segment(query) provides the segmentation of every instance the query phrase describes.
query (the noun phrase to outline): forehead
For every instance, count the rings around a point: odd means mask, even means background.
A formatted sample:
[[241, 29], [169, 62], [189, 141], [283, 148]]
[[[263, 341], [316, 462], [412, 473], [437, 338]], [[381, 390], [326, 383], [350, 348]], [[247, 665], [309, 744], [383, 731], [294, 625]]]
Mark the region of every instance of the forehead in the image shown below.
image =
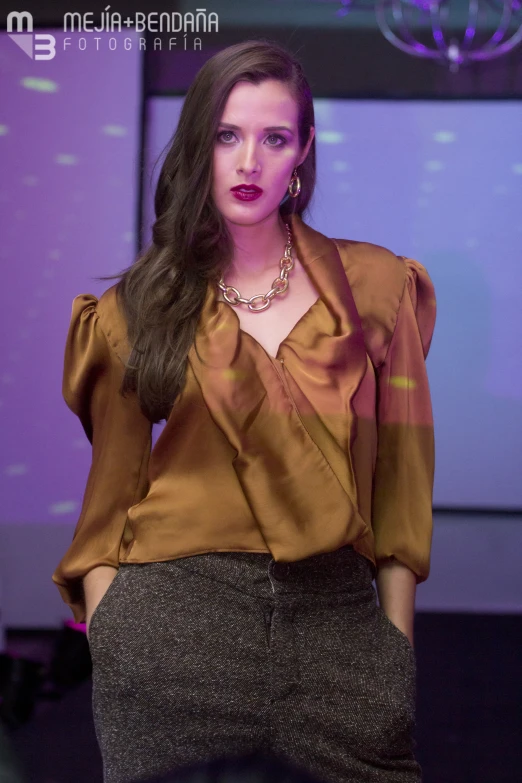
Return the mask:
[[[285, 120], [289, 123], [297, 123], [298, 106], [285, 85], [275, 80], [267, 80], [257, 85], [244, 81], [236, 83], [229, 94], [221, 120], [234, 123], [243, 126], [260, 124], [264, 125], [275, 124], [275, 120]], [[274, 119], [274, 124], [268, 121]]]

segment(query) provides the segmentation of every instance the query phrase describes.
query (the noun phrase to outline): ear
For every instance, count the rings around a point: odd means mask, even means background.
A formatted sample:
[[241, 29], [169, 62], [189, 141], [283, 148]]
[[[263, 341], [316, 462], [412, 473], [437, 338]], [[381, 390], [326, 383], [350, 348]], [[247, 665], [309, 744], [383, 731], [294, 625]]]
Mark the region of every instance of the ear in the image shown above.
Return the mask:
[[315, 130], [314, 126], [311, 126], [310, 131], [309, 139], [297, 165], [301, 165], [306, 158], [315, 135]]

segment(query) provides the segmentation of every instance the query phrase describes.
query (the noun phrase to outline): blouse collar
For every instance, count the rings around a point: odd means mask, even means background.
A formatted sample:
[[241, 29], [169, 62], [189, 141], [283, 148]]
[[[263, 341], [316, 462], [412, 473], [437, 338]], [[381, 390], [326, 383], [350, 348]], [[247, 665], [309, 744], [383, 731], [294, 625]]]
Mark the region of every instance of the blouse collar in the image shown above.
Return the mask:
[[288, 218], [292, 230], [296, 255], [319, 294], [319, 298], [299, 320], [280, 344], [274, 360], [259, 343], [241, 330], [239, 320], [232, 305], [219, 299], [218, 285], [209, 283], [194, 344], [189, 353], [190, 363], [203, 361], [215, 369], [241, 370], [246, 358], [246, 353], [255, 353], [257, 366], [282, 359], [292, 374], [299, 375], [304, 382], [313, 372], [315, 381], [322, 384], [325, 375], [335, 368], [338, 378], [340, 373], [349, 371], [352, 377], [356, 366], [362, 374], [366, 369], [365, 346], [361, 323], [345, 269], [335, 242], [306, 224], [297, 213]]

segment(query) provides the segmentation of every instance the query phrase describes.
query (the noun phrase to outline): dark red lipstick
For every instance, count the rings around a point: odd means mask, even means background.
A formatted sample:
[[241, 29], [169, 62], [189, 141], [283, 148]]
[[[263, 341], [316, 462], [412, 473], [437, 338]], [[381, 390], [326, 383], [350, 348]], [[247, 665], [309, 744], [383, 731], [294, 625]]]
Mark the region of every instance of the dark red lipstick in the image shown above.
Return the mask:
[[231, 188], [232, 195], [239, 200], [244, 201], [251, 201], [255, 200], [261, 196], [263, 192], [262, 189], [255, 185], [242, 184]]

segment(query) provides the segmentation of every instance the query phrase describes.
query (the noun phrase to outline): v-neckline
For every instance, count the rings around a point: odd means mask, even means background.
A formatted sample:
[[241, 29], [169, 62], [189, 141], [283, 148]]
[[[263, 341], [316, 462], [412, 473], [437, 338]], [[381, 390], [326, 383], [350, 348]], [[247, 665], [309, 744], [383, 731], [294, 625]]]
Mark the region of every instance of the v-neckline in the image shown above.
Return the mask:
[[246, 337], [251, 340], [257, 347], [263, 351], [270, 360], [276, 361], [280, 361], [282, 357], [280, 355], [284, 347], [293, 336], [294, 338], [296, 332], [303, 322], [322, 300], [322, 296], [320, 292], [318, 297], [300, 317], [288, 333], [280, 343], [274, 356], [268, 352], [262, 344], [250, 333], [242, 329], [240, 320], [234, 308], [234, 306], [224, 300], [217, 299], [218, 304], [222, 305], [230, 310], [236, 322], [242, 340]]
[[[250, 374], [256, 364], [258, 373], [263, 374], [262, 365], [266, 362], [273, 366], [283, 360], [293, 374], [301, 375], [301, 358], [305, 357], [314, 367], [316, 378], [322, 366], [332, 361], [336, 364], [340, 361], [340, 356], [334, 360], [328, 358], [324, 338], [333, 337], [332, 352], [343, 351], [341, 338], [348, 334], [358, 341], [353, 335], [355, 327], [358, 322], [357, 312], [344, 266], [336, 242], [306, 225], [297, 214], [291, 217], [297, 259], [305, 269], [318, 295], [307, 310], [302, 314], [281, 342], [274, 356], [251, 334], [243, 329], [235, 307], [220, 297], [222, 293], [214, 280], [210, 280], [194, 345], [189, 354], [196, 366], [203, 361], [208, 368], [224, 373], [224, 377], [237, 382]], [[313, 322], [318, 328], [307, 329]], [[256, 362], [255, 357], [263, 361]]]

